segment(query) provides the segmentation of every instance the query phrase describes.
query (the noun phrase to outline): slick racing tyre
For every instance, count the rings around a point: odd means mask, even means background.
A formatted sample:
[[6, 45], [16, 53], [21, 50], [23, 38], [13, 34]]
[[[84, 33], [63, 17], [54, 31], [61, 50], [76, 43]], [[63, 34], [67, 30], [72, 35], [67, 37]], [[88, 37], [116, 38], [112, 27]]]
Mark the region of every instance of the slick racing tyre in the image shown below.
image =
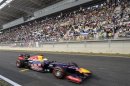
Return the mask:
[[55, 67], [53, 70], [53, 75], [57, 78], [61, 79], [65, 77], [65, 72], [63, 68], [61, 67]]
[[23, 62], [19, 60], [16, 61], [16, 65], [19, 69], [20, 68], [24, 66]]

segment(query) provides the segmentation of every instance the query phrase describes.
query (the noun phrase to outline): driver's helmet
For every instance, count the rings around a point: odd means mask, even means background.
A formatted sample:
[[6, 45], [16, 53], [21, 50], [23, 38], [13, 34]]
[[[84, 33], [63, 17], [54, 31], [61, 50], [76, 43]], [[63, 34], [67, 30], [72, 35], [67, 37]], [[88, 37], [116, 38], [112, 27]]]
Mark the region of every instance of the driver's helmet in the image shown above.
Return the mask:
[[40, 54], [39, 56], [38, 54], [38, 59], [39, 61], [43, 61], [44, 57], [44, 55]]

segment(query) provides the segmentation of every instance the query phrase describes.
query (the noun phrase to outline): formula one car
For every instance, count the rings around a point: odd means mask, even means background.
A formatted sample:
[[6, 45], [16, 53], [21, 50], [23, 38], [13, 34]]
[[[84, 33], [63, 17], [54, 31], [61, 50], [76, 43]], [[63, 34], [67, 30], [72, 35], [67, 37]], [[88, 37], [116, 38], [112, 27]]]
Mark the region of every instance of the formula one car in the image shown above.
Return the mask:
[[24, 67], [34, 70], [42, 72], [49, 72], [53, 74], [56, 78], [61, 79], [65, 78], [69, 80], [70, 81], [77, 83], [81, 83], [86, 79], [91, 76], [92, 73], [88, 70], [83, 68], [77, 67], [79, 66], [75, 63], [62, 63], [54, 61], [50, 61], [46, 59], [43, 60], [45, 61], [41, 61], [37, 60], [37, 57], [40, 55], [32, 56], [31, 56], [27, 54], [23, 55], [20, 55], [17, 60], [16, 62], [16, 66], [19, 68]]

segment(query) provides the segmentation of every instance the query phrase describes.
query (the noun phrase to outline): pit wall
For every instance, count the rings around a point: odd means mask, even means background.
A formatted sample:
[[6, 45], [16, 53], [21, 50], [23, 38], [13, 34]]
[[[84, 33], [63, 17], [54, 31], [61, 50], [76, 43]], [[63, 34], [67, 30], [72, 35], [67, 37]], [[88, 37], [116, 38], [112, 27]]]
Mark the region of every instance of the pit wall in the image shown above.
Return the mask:
[[105, 40], [107, 41], [103, 40], [105, 41], [90, 41], [74, 42], [67, 42], [53, 43], [49, 43], [39, 44], [38, 46], [34, 47], [16, 47], [12, 46], [14, 47], [8, 46], [0, 46], [0, 50], [18, 50], [33, 51], [44, 51], [59, 52], [75, 52], [80, 53], [78, 52], [83, 53], [107, 53], [118, 54], [116, 53], [123, 54], [130, 54], [130, 40]]

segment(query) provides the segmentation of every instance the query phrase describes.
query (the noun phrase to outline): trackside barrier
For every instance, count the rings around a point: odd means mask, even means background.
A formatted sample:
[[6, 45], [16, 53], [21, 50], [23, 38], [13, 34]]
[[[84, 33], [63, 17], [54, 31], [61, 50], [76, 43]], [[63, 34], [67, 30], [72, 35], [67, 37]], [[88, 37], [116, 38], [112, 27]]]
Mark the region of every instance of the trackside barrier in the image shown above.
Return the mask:
[[105, 40], [91, 41], [93, 40], [89, 41], [83, 41], [77, 42], [73, 41], [69, 42], [71, 41], [67, 42], [55, 42], [51, 43], [53, 42], [47, 43], [39, 43], [35, 46], [18, 46], [16, 43], [15, 45], [17, 46], [11, 46], [8, 44], [7, 44], [3, 46], [1, 44], [0, 49], [3, 50], [21, 50], [36, 51], [44, 51], [59, 52], [73, 52], [88, 53], [108, 53], [117, 54], [115, 53], [124, 54], [130, 54], [130, 39], [127, 39], [123, 40]]

